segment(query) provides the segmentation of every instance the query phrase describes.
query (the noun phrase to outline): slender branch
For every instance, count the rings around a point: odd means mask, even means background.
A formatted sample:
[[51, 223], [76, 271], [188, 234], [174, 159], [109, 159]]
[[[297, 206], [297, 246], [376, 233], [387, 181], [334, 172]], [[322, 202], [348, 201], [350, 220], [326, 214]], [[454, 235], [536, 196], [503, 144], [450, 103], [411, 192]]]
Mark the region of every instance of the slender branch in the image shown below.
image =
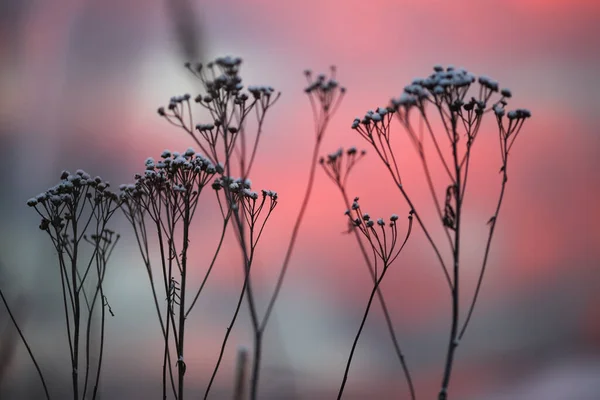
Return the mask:
[[27, 350], [28, 354], [32, 361], [42, 384], [46, 398], [48, 400], [50, 400], [49, 392], [44, 378], [38, 363], [29, 345], [12, 312], [5, 297], [1, 288], [0, 289], [0, 296], [6, 308], [10, 318]]
[[[468, 311], [467, 316], [459, 334], [458, 339], [461, 340], [471, 319], [478, 297], [481, 287], [486, 268], [492, 240], [495, 230], [497, 220], [503, 200], [507, 179], [507, 165], [506, 160], [503, 167], [503, 176], [501, 189], [498, 202], [496, 208], [495, 213], [489, 221], [490, 229], [487, 241], [481, 270], [478, 279], [475, 292]], [[505, 160], [507, 159], [506, 155]]]
[[282, 266], [280, 270], [274, 292], [270, 299], [264, 316], [261, 325], [261, 330], [264, 330], [272, 312], [273, 307], [280, 291], [293, 251], [302, 221], [308, 205], [313, 188], [321, 142], [322, 132], [324, 132], [328, 124], [329, 119], [326, 118], [320, 131], [321, 135], [318, 136], [313, 149], [313, 154], [311, 160], [311, 167], [308, 181], [303, 200], [293, 228]]
[[452, 146], [453, 158], [455, 170], [455, 178], [456, 182], [455, 191], [455, 202], [456, 212], [455, 232], [453, 252], [453, 276], [452, 301], [452, 319], [450, 335], [443, 378], [440, 392], [438, 398], [440, 400], [446, 400], [453, 364], [455, 351], [458, 345], [457, 335], [459, 314], [459, 273], [460, 251], [460, 234], [462, 210], [462, 200], [461, 173], [457, 147], [458, 135], [456, 128], [456, 119], [453, 113], [451, 119], [453, 137]]
[[[405, 376], [409, 389], [410, 395], [412, 400], [416, 400], [416, 394], [410, 373], [403, 353], [400, 347], [384, 297], [380, 287], [376, 285], [378, 298], [381, 305], [386, 323], [393, 345], [396, 354], [399, 360]], [[357, 243], [366, 264], [368, 268], [374, 284], [377, 283], [377, 272], [373, 267], [368, 254], [360, 238], [359, 231], [355, 229], [352, 229]], [[346, 208], [350, 210], [350, 205], [349, 198], [343, 186], [338, 186], [341, 192]]]

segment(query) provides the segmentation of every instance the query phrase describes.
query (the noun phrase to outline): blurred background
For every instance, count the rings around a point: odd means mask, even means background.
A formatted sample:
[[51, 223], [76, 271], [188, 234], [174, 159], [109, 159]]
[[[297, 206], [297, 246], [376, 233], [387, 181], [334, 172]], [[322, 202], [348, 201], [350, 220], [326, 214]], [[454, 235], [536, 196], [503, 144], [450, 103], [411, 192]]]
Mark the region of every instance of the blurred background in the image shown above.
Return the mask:
[[[303, 93], [305, 68], [326, 72], [331, 64], [337, 64], [339, 80], [349, 91], [328, 132], [322, 151], [367, 144], [349, 127], [354, 117], [386, 103], [414, 78], [429, 75], [434, 64], [461, 66], [476, 74], [487, 74], [514, 92], [508, 108], [524, 107], [533, 111], [511, 154], [508, 186], [481, 295], [471, 325], [457, 351], [450, 393], [452, 399], [554, 399], [595, 400], [600, 394], [600, 206], [600, 138], [599, 132], [600, 4], [594, 0], [483, 0], [478, 2], [423, 0], [305, 0], [301, 1], [259, 0], [3, 0], [0, 4], [0, 234], [0, 282], [57, 398], [68, 395], [70, 365], [62, 315], [58, 267], [47, 235], [38, 229], [38, 216], [24, 204], [28, 198], [57, 183], [61, 170], [81, 168], [117, 184], [130, 182], [148, 156], [157, 157], [163, 149], [184, 150], [193, 142], [157, 116], [156, 109], [174, 95], [199, 92], [200, 86], [183, 67], [184, 61], [207, 61], [223, 54], [243, 57], [242, 75], [246, 84], [268, 84], [284, 93], [268, 117], [252, 179], [255, 187], [278, 190], [280, 202], [264, 233], [253, 275], [260, 310], [266, 306], [305, 187], [314, 135], [309, 103]], [[345, 363], [371, 288], [371, 281], [352, 236], [341, 234], [346, 227], [341, 198], [321, 170], [283, 289], [267, 331], [260, 392], [264, 399], [331, 399], [339, 388]], [[162, 361], [160, 332], [145, 271], [129, 227], [120, 215], [113, 220], [113, 227], [123, 235], [104, 284], [115, 317], [108, 320], [101, 394], [104, 398], [149, 399], [159, 394]], [[441, 381], [450, 322], [450, 298], [443, 274], [419, 229], [384, 281], [383, 287], [420, 399], [433, 399]], [[204, 393], [243, 278], [238, 252], [232, 236], [189, 322], [187, 383], [191, 392]], [[481, 131], [468, 194], [462, 282], [464, 311], [474, 289], [485, 244], [484, 239], [500, 188], [500, 160], [494, 123]], [[406, 398], [407, 391], [379, 307], [373, 307], [350, 371], [345, 399]], [[31, 363], [6, 314], [0, 306], [0, 399], [37, 399], [44, 395]], [[406, 215], [409, 211], [374, 154], [369, 154], [351, 177], [349, 190], [373, 216]], [[398, 129], [398, 155], [407, 186], [431, 226], [435, 217], [418, 162], [406, 136]], [[218, 238], [219, 218], [209, 206], [196, 217], [192, 286], [199, 283]], [[233, 368], [238, 347], [251, 348], [250, 325], [244, 303], [213, 392], [213, 398], [230, 398], [233, 390]], [[197, 109], [196, 122], [211, 122]]]

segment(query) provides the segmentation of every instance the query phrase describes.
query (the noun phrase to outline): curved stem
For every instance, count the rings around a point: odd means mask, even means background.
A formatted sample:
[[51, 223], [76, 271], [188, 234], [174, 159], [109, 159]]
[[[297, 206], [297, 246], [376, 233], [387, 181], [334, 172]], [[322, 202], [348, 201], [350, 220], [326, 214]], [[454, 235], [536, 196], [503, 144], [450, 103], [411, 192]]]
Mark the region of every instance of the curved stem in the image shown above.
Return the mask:
[[308, 183], [306, 189], [302, 204], [293, 228], [291, 237], [277, 281], [273, 294], [268, 304], [261, 326], [261, 330], [265, 330], [264, 329], [272, 312], [273, 307], [281, 288], [291, 257], [303, 218], [307, 208], [313, 188], [316, 170], [322, 135], [322, 132], [324, 132], [328, 122], [328, 117], [323, 123], [321, 133], [317, 135], [317, 139], [314, 146]]
[[238, 300], [234, 314], [230, 323], [227, 328], [225, 336], [223, 340], [218, 359], [207, 388], [204, 395], [204, 399], [206, 400], [210, 391], [220, 365], [228, 339], [236, 320], [243, 301], [244, 295], [246, 291], [246, 287], [248, 280], [248, 273], [245, 277], [244, 283]]
[[485, 273], [492, 240], [495, 230], [497, 220], [505, 191], [507, 179], [507, 174], [506, 170], [507, 166], [506, 160], [503, 167], [503, 178], [502, 185], [495, 213], [490, 220], [490, 230], [487, 242], [481, 269], [476, 288], [466, 319], [460, 331], [458, 338], [462, 339], [473, 313], [474, 309], [482, 284], [483, 277]]
[[10, 318], [26, 348], [29, 355], [34, 365], [43, 387], [45, 395], [47, 400], [50, 400], [50, 397], [46, 383], [40, 368], [27, 341], [16, 320], [9, 306], [1, 288], [0, 289], [0, 296], [6, 308]]
[[357, 343], [364, 327], [374, 297], [384, 276], [386, 271], [387, 271], [388, 265], [385, 265], [382, 271], [381, 275], [374, 285], [368, 300], [367, 306], [364, 313], [357, 333], [354, 340], [348, 360], [346, 364], [344, 375], [337, 397], [338, 400], [340, 400], [343, 394], [344, 389], [347, 381], [349, 370], [355, 350], [356, 350]]
[[437, 258], [441, 265], [444, 272], [445, 277], [450, 289], [453, 290], [453, 284], [448, 271], [442, 257], [440, 252], [432, 238], [421, 219], [419, 214], [416, 210], [413, 204], [408, 195], [404, 189], [401, 184], [397, 184], [403, 196], [413, 211], [416, 218], [428, 241], [432, 247], [435, 253]]
[[461, 172], [458, 157], [458, 148], [457, 150], [458, 134], [456, 128], [456, 120], [452, 114], [451, 118], [453, 138], [452, 145], [456, 184], [455, 191], [456, 220], [453, 253], [453, 277], [452, 300], [452, 319], [451, 328], [444, 372], [441, 388], [438, 397], [439, 400], [446, 400], [453, 364], [455, 351], [458, 345], [457, 335], [459, 312], [459, 272], [460, 250], [460, 237], [462, 201]]
[[186, 319], [194, 306], [198, 298], [206, 283], [215, 263], [223, 243], [230, 216], [230, 213], [224, 220], [223, 227], [219, 241], [215, 252], [212, 260], [203, 280], [195, 296], [186, 313], [185, 314]]
[[[377, 286], [377, 293], [378, 299], [381, 305], [386, 323], [395, 352], [399, 360], [405, 376], [409, 389], [411, 400], [416, 400], [416, 394], [410, 373], [403, 353], [400, 347], [386, 303], [381, 289]], [[368, 268], [374, 284], [377, 284], [377, 279], [376, 272], [373, 267], [364, 245], [360, 239], [359, 233], [356, 229], [352, 229], [362, 255]], [[345, 188], [342, 186], [338, 186], [342, 194], [345, 203], [346, 209], [350, 209], [350, 203]]]

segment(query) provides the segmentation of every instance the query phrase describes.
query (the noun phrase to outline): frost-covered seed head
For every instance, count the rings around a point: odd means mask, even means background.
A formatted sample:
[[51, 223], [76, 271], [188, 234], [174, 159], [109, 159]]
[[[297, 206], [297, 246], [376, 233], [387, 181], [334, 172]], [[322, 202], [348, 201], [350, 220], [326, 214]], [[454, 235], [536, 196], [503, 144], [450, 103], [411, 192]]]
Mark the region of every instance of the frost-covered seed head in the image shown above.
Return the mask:
[[493, 91], [498, 91], [498, 82], [486, 76], [480, 76], [478, 80], [479, 83], [483, 86]]
[[391, 221], [393, 222], [398, 220], [399, 218], [400, 217], [396, 214], [392, 214], [390, 218], [390, 222]]

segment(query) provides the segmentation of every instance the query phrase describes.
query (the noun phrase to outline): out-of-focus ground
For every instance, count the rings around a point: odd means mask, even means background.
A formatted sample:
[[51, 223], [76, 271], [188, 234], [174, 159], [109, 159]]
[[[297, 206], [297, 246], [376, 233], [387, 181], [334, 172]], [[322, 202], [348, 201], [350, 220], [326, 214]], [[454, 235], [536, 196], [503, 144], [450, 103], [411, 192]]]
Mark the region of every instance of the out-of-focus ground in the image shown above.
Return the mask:
[[[313, 136], [310, 106], [303, 92], [305, 67], [324, 72], [334, 62], [348, 94], [328, 133], [323, 152], [364, 143], [349, 127], [354, 117], [390, 101], [412, 78], [427, 75], [434, 64], [453, 64], [496, 79], [513, 90], [512, 107], [528, 107], [533, 113], [512, 151], [508, 187], [482, 293], [473, 321], [458, 349], [451, 387], [451, 398], [481, 400], [528, 399], [595, 400], [600, 392], [600, 294], [599, 120], [600, 6], [596, 1], [536, 0], [470, 1], [236, 0], [177, 2], [150, 0], [4, 0], [0, 5], [0, 257], [6, 268], [0, 272], [0, 283], [12, 303], [57, 398], [67, 397], [69, 363], [60, 304], [58, 271], [47, 236], [37, 229], [38, 219], [24, 201], [57, 182], [61, 170], [82, 168], [115, 184], [129, 182], [148, 156], [158, 156], [163, 149], [184, 150], [192, 141], [155, 114], [171, 95], [198, 92], [199, 86], [182, 67], [189, 57], [202, 61], [228, 54], [244, 57], [242, 73], [247, 84], [269, 84], [284, 93], [268, 119], [253, 178], [254, 185], [279, 191], [280, 203], [265, 232], [254, 272], [261, 310], [266, 305], [304, 188]], [[267, 334], [260, 398], [310, 399], [334, 397], [370, 290], [370, 279], [350, 236], [344, 234], [343, 204], [324, 175], [320, 173], [285, 285]], [[127, 224], [119, 216], [113, 226], [125, 235], [104, 284], [115, 316], [108, 321], [102, 392], [104, 398], [142, 399], [154, 397], [160, 388], [161, 342], [145, 274]], [[440, 383], [449, 327], [450, 299], [442, 273], [421, 233], [417, 233], [382, 285], [421, 398], [433, 398]], [[190, 393], [203, 393], [243, 277], [232, 239], [189, 322], [188, 373]], [[465, 305], [474, 287], [484, 245], [483, 240], [499, 188], [499, 155], [493, 123], [482, 132], [469, 193], [463, 280]], [[405, 398], [406, 388], [379, 309], [373, 309], [353, 363], [345, 399]], [[0, 358], [11, 362], [0, 384], [1, 399], [39, 399], [42, 393], [29, 359], [0, 307]], [[372, 215], [405, 214], [409, 211], [372, 153], [356, 170], [349, 189]], [[212, 397], [230, 399], [237, 346], [251, 347], [249, 317], [243, 314], [236, 326]], [[193, 239], [198, 266], [191, 283], [198, 284], [217, 238], [218, 219], [209, 207], [200, 211]], [[407, 183], [424, 209], [431, 207], [413, 150], [398, 128], [398, 148]]]

